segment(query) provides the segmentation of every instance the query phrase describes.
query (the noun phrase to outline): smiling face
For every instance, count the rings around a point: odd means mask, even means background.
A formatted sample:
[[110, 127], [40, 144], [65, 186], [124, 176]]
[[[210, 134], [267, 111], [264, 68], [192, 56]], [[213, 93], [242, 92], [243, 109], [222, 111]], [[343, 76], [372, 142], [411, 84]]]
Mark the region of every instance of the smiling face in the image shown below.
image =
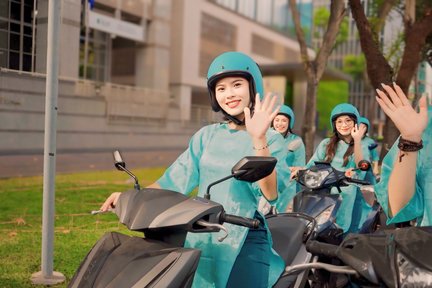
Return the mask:
[[284, 115], [280, 114], [279, 114], [274, 118], [273, 122], [273, 126], [276, 131], [282, 134], [283, 134], [288, 130], [290, 122], [289, 118]]
[[215, 91], [216, 99], [220, 107], [227, 113], [232, 116], [240, 116], [240, 118], [244, 117], [243, 112], [245, 107], [249, 107], [250, 103], [250, 97], [249, 82], [245, 78], [239, 77], [227, 77], [221, 79], [216, 83], [215, 87]]
[[355, 123], [353, 119], [350, 116], [344, 115], [337, 117], [335, 121], [335, 126], [338, 133], [343, 136], [347, 136], [351, 135], [351, 131], [353, 128]]

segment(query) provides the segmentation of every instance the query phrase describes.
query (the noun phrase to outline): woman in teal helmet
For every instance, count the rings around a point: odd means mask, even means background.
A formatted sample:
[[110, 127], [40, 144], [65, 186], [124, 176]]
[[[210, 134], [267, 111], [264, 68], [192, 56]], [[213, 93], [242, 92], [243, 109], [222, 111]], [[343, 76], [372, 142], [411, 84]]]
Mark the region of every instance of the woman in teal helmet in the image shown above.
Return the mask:
[[[293, 111], [290, 107], [286, 105], [282, 105], [278, 113], [272, 122], [272, 127], [284, 137], [285, 141], [285, 146], [288, 151], [288, 154], [286, 159], [286, 163], [288, 167], [301, 167], [305, 166], [305, 146], [300, 136], [296, 135], [292, 131], [295, 121], [295, 116]], [[278, 211], [285, 211], [288, 204], [295, 195], [296, 191], [296, 185], [287, 185], [291, 188], [287, 192], [281, 195], [277, 204], [276, 203], [276, 207]]]
[[[321, 161], [330, 162], [333, 167], [338, 170], [343, 171], [356, 168], [359, 161], [364, 159], [369, 161], [367, 148], [362, 145], [361, 140], [365, 132], [365, 128], [358, 127], [359, 114], [357, 108], [345, 102], [334, 107], [331, 113], [330, 124], [333, 130], [333, 136], [321, 141], [307, 165], [307, 167], [313, 166], [315, 161]], [[344, 232], [355, 232], [360, 228], [371, 208], [364, 200], [362, 194], [356, 186], [341, 187], [341, 191], [342, 202], [336, 216], [336, 222]], [[360, 172], [359, 178], [364, 179], [364, 172]]]
[[376, 184], [376, 177], [379, 173], [378, 168], [379, 157], [377, 149], [377, 143], [373, 139], [368, 136], [368, 132], [370, 125], [370, 123], [368, 119], [364, 117], [359, 117], [360, 126], [364, 126], [366, 130], [365, 134], [363, 137], [362, 141], [364, 146], [366, 146], [368, 151], [369, 157], [368, 157], [371, 161], [372, 166], [367, 172], [366, 170], [365, 180], [372, 184]]
[[[201, 257], [193, 283], [193, 287], [272, 287], [284, 269], [284, 262], [272, 248], [272, 240], [264, 219], [257, 209], [260, 198], [265, 197], [271, 204], [277, 201], [279, 193], [285, 189], [283, 178], [289, 177], [285, 163], [286, 151], [283, 140], [279, 133], [270, 128], [270, 123], [279, 110], [274, 108], [276, 97], [260, 99], [263, 92], [262, 76], [258, 66], [249, 56], [238, 52], [226, 52], [215, 58], [209, 67], [207, 81], [211, 104], [214, 111], [220, 111], [224, 114], [226, 121], [206, 126], [193, 135], [187, 149], [179, 157], [151, 187], [167, 189], [189, 194], [198, 186], [198, 196], [203, 196], [209, 184], [230, 174], [232, 166], [245, 156], [273, 156], [279, 159], [275, 170], [271, 175], [255, 183], [232, 180], [225, 181], [213, 187], [212, 200], [223, 205], [227, 213], [247, 217], [255, 217], [262, 221], [261, 229], [253, 230], [228, 224], [224, 224], [230, 232], [228, 237], [221, 244], [217, 239], [217, 233], [188, 233], [185, 246], [201, 249]], [[113, 193], [100, 209], [105, 210], [117, 201], [118, 193]]]
[[383, 90], [377, 90], [377, 100], [382, 109], [390, 118], [401, 133], [398, 139], [384, 158], [382, 163], [381, 180], [375, 187], [375, 192], [380, 203], [388, 217], [388, 224], [413, 221], [419, 226], [432, 226], [432, 106], [428, 105], [425, 96], [419, 102], [419, 112], [412, 108], [411, 104], [401, 89], [397, 84], [389, 85], [382, 84]]

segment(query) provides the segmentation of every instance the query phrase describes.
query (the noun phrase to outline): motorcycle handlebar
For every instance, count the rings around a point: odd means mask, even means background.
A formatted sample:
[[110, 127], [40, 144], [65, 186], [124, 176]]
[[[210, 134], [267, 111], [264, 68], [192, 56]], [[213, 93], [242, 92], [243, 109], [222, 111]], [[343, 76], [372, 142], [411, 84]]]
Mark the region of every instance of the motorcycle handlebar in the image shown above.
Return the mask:
[[313, 254], [315, 254], [332, 257], [337, 257], [336, 252], [339, 246], [320, 242], [315, 240], [311, 240], [306, 243], [306, 249]]
[[260, 221], [256, 219], [254, 219], [238, 216], [224, 213], [221, 217], [221, 224], [224, 222], [236, 225], [243, 226], [249, 228], [256, 229], [259, 227], [260, 223]]
[[352, 183], [364, 185], [370, 185], [372, 184], [368, 181], [362, 180], [351, 178], [347, 178], [346, 181]]

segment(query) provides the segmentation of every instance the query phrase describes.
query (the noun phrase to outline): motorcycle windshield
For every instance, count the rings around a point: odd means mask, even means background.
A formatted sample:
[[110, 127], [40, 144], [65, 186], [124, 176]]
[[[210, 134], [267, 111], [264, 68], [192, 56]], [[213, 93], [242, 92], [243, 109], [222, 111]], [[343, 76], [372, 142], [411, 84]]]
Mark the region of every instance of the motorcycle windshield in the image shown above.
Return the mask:
[[170, 227], [175, 227], [190, 231], [194, 223], [198, 220], [203, 218], [210, 219], [222, 210], [222, 205], [199, 197], [191, 198], [180, 193], [168, 190], [160, 189], [143, 189], [139, 191], [133, 190], [122, 193], [115, 208], [115, 212], [118, 216], [121, 223], [125, 224], [130, 230], [138, 231], [142, 231], [146, 229], [160, 229]]

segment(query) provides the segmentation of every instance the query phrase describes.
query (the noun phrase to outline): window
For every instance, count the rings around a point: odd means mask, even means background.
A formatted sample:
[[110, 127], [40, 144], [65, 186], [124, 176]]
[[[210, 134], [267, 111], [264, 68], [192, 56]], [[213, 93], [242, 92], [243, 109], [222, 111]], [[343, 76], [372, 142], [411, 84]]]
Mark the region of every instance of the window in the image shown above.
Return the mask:
[[34, 65], [35, 45], [34, 41], [36, 33], [36, 5], [37, 1], [33, 0], [2, 0], [0, 3], [0, 67], [26, 71], [34, 71]]

